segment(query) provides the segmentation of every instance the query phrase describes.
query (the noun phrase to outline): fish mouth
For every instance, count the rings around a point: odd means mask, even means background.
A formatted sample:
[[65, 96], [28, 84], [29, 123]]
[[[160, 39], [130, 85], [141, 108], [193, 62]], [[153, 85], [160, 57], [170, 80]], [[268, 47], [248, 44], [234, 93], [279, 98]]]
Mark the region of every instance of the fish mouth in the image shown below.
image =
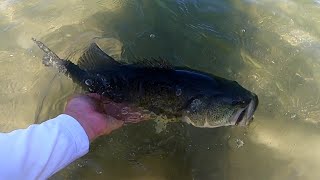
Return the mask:
[[248, 105], [244, 108], [242, 108], [235, 112], [234, 116], [233, 116], [231, 121], [232, 125], [247, 126], [253, 120], [254, 112], [256, 111], [259, 101], [257, 95], [253, 94], [253, 97]]

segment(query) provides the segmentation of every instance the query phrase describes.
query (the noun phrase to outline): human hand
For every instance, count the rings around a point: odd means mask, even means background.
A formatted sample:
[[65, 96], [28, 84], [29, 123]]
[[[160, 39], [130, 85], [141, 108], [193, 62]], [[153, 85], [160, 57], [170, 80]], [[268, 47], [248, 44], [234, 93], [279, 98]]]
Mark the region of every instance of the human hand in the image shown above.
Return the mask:
[[140, 109], [129, 105], [125, 103], [116, 103], [104, 97], [97, 94], [89, 94], [85, 95], [78, 95], [71, 98], [66, 105], [64, 113], [71, 116], [77, 120], [81, 125], [84, 129], [88, 136], [91, 141], [102, 135], [106, 135], [117, 129], [121, 127], [126, 123], [136, 123], [147, 119], [147, 117], [143, 115]]

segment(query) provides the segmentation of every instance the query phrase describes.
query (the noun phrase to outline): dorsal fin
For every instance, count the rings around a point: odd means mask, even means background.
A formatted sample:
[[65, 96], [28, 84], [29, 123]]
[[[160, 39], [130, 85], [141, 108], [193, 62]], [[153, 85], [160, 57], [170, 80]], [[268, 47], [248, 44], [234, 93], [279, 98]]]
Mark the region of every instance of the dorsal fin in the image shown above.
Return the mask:
[[79, 59], [78, 64], [81, 69], [88, 70], [101, 69], [113, 66], [117, 66], [122, 64], [118, 62], [101, 50], [96, 43], [91, 43], [91, 44], [89, 47], [83, 54]]
[[169, 62], [166, 60], [159, 57], [158, 59], [154, 58], [148, 59], [145, 58], [141, 60], [138, 60], [133, 63], [134, 65], [143, 67], [148, 68], [156, 68], [165, 69], [170, 70], [168, 69], [173, 69], [173, 65]]

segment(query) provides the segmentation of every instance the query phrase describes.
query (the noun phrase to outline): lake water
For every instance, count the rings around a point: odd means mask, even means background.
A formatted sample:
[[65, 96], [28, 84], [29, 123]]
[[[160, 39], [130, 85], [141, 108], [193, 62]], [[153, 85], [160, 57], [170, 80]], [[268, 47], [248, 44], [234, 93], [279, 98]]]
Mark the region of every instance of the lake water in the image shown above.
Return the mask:
[[182, 123], [169, 123], [166, 129], [158, 134], [155, 128], [156, 124], [152, 121], [127, 126], [106, 137], [99, 138], [92, 146], [88, 154], [52, 177], [51, 179], [144, 179], [152, 180], [182, 179], [205, 180], [209, 179], [252, 180], [258, 179], [262, 180], [295, 179], [311, 180], [320, 178], [320, 54], [320, 0], [245, 0], [241, 1], [235, 0], [222, 1], [214, 0], [103, 0], [84, 1], [80, 0], [28, 0], [1, 0], [0, 5], [0, 114], [0, 131], [6, 132], [19, 128], [24, 128], [33, 123], [38, 123], [61, 113], [68, 97], [79, 90], [70, 80], [52, 69], [44, 67], [41, 63], [42, 52], [30, 40], [34, 37], [44, 42], [61, 57], [71, 57], [75, 62], [85, 47], [94, 41], [116, 59], [131, 62], [138, 58], [163, 57], [173, 64], [185, 66], [235, 80], [259, 96], [260, 104], [253, 123], [248, 127], [227, 127], [211, 129], [196, 128]]

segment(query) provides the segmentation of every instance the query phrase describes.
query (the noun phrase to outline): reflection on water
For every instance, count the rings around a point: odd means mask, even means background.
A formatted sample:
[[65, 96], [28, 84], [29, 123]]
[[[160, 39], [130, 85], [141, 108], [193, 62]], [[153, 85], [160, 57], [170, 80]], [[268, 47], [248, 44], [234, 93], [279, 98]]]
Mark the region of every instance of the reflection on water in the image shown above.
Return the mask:
[[261, 102], [254, 121], [248, 128], [231, 127], [212, 129], [199, 129], [180, 123], [170, 123], [162, 133], [156, 133], [154, 121], [135, 125], [129, 125], [107, 137], [101, 138], [93, 143], [90, 153], [51, 178], [54, 179], [108, 179], [318, 179], [320, 163], [320, 131], [319, 127], [320, 105], [319, 81], [320, 77], [320, 5], [318, 1], [276, 1], [268, 0], [258, 1], [166, 0], [147, 1], [143, 0], [128, 1], [124, 0], [87, 1], [73, 0], [67, 1], [59, 0], [55, 1], [37, 0], [26, 1], [14, 0], [2, 0], [0, 4], [0, 60], [1, 70], [0, 111], [2, 115], [0, 122], [0, 131], [7, 131], [28, 126], [36, 121], [41, 121], [61, 113], [68, 96], [80, 90], [68, 79], [41, 65], [41, 52], [35, 48], [30, 39], [34, 37], [43, 41], [51, 47], [62, 57], [69, 57], [75, 60], [89, 43], [94, 40], [107, 52], [117, 59], [130, 62], [139, 58], [154, 57], [162, 57], [177, 65], [183, 65], [239, 81], [242, 85], [258, 94]]

